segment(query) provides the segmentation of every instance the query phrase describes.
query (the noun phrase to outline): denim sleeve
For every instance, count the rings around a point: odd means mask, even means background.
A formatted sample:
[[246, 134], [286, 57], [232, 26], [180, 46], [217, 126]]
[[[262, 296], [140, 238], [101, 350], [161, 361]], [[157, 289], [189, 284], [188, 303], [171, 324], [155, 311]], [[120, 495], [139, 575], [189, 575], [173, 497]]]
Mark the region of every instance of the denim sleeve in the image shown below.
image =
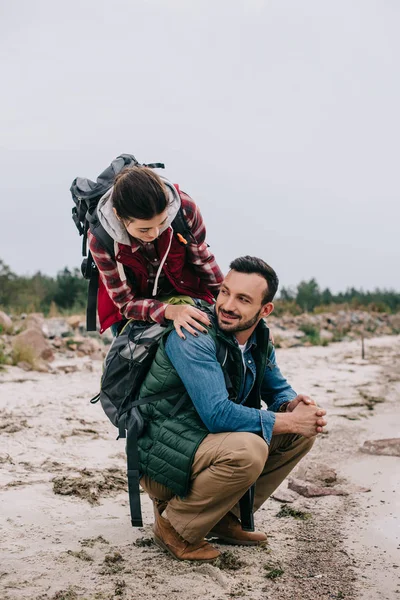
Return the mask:
[[277, 412], [280, 406], [284, 403], [290, 401], [296, 397], [296, 393], [283, 376], [276, 362], [276, 357], [275, 350], [274, 347], [269, 358], [261, 387], [261, 397], [267, 404], [269, 411]]
[[270, 411], [263, 411], [234, 403], [229, 398], [222, 369], [216, 357], [216, 346], [214, 340], [207, 334], [201, 334], [197, 337], [187, 334], [186, 340], [182, 340], [174, 330], [169, 336], [166, 343], [166, 352], [183, 383], [198, 413], [207, 429], [212, 433], [227, 432], [249, 432], [261, 435], [269, 445], [271, 439], [273, 427], [275, 422], [275, 414]]

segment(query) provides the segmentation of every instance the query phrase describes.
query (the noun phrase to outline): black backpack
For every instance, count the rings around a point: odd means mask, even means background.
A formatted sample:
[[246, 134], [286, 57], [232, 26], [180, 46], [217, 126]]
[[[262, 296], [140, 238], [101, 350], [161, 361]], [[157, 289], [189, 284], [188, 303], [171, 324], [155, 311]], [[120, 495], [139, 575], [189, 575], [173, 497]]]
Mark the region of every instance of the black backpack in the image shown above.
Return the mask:
[[[117, 439], [126, 439], [127, 474], [131, 521], [133, 527], [143, 527], [141, 510], [139, 481], [140, 483], [138, 440], [144, 429], [145, 423], [137, 406], [161, 400], [166, 394], [161, 393], [139, 399], [140, 388], [148, 372], [157, 351], [161, 338], [171, 327], [130, 320], [114, 340], [105, 359], [100, 393], [90, 400], [93, 404], [100, 401], [104, 411], [119, 433]], [[242, 527], [246, 531], [254, 531], [253, 509], [254, 495], [254, 486], [252, 486], [239, 501]], [[217, 359], [223, 368], [227, 360], [228, 350], [224, 345], [217, 341]], [[189, 398], [185, 390], [168, 416], [175, 416]], [[232, 385], [228, 376], [224, 369], [225, 383], [228, 390]], [[202, 302], [202, 308], [207, 312], [207, 304]]]
[[[139, 486], [140, 475], [139, 470], [138, 439], [141, 435], [145, 425], [141, 414], [137, 407], [141, 405], [157, 401], [164, 397], [166, 393], [161, 393], [139, 399], [140, 388], [148, 372], [157, 351], [161, 338], [172, 326], [167, 327], [162, 325], [130, 320], [113, 341], [104, 362], [100, 393], [90, 400], [92, 404], [100, 401], [103, 409], [112, 424], [118, 428], [118, 439], [126, 438], [127, 472], [131, 519], [132, 527], [142, 527], [142, 521]], [[175, 416], [188, 398], [188, 393], [184, 391], [169, 416]], [[227, 349], [218, 345], [217, 358], [221, 365], [226, 361]], [[203, 309], [207, 310], [205, 302]]]
[[[89, 280], [87, 309], [86, 313], [87, 321], [87, 331], [96, 331], [96, 318], [98, 283], [98, 270], [90, 253], [87, 253], [87, 234], [89, 230], [100, 242], [110, 255], [114, 258], [114, 243], [112, 239], [99, 222], [97, 215], [97, 205], [102, 196], [113, 186], [116, 175], [125, 167], [142, 166], [150, 168], [165, 168], [163, 163], [140, 164], [132, 154], [122, 154], [115, 159], [97, 178], [96, 182], [86, 178], [75, 177], [70, 189], [75, 206], [72, 209], [72, 218], [82, 238], [82, 254], [84, 258], [81, 265], [81, 271], [84, 278]], [[180, 209], [171, 225], [176, 235], [180, 234], [188, 243], [193, 237], [184, 217], [182, 209]]]

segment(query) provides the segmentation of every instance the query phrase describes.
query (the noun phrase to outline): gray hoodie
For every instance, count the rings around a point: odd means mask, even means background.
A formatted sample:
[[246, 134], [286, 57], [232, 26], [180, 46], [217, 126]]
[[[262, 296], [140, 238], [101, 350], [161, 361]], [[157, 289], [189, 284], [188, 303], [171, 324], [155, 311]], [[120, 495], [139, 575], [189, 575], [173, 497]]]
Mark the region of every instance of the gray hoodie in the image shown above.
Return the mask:
[[[114, 241], [114, 247], [115, 257], [118, 253], [118, 244], [122, 244], [131, 246], [131, 239], [126, 229], [123, 224], [117, 217], [113, 209], [114, 207], [112, 197], [113, 187], [100, 199], [97, 208], [97, 212], [100, 223]], [[181, 199], [174, 185], [162, 176], [161, 178], [167, 189], [169, 200], [167, 209], [168, 217], [166, 222], [160, 230], [160, 234], [170, 227], [181, 206]], [[169, 244], [166, 253], [162, 258], [156, 276], [152, 295], [155, 296], [157, 292], [157, 288], [159, 277], [171, 246], [173, 232], [171, 228]], [[116, 261], [119, 274], [122, 281], [126, 281], [126, 275], [122, 263]]]

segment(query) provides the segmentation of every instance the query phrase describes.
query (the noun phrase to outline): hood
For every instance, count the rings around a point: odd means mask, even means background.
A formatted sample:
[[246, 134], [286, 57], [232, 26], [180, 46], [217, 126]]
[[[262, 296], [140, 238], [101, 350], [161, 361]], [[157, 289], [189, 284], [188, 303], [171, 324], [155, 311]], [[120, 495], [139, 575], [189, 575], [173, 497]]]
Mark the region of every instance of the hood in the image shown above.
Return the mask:
[[[100, 223], [113, 240], [118, 243], [131, 246], [131, 240], [129, 235], [124, 226], [117, 217], [113, 209], [113, 205], [112, 196], [113, 188], [105, 193], [100, 200], [97, 207], [97, 212]], [[167, 209], [168, 215], [168, 219], [160, 231], [161, 235], [171, 224], [178, 212], [181, 205], [181, 199], [176, 189], [170, 181], [163, 177], [160, 177], [166, 186], [169, 202]]]

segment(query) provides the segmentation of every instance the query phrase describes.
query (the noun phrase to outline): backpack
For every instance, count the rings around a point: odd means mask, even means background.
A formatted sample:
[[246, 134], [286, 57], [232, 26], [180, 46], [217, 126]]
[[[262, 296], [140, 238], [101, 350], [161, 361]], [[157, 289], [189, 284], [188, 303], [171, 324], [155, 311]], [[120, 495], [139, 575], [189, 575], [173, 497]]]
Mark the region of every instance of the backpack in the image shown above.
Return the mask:
[[[137, 441], [144, 429], [144, 421], [137, 407], [142, 404], [160, 399], [156, 394], [150, 398], [138, 399], [140, 388], [155, 356], [161, 337], [167, 330], [167, 326], [129, 320], [120, 333], [113, 341], [105, 359], [100, 392], [90, 402], [94, 404], [100, 400], [103, 409], [109, 419], [118, 429], [118, 439], [126, 439], [127, 469], [129, 500], [132, 526], [139, 527], [143, 526], [140, 501], [139, 478], [139, 459]], [[182, 403], [186, 398], [186, 393]]]
[[[104, 411], [119, 433], [117, 439], [126, 439], [128, 491], [132, 526], [143, 527], [141, 509], [139, 481], [140, 483], [138, 440], [144, 429], [144, 420], [137, 406], [161, 400], [165, 393], [155, 394], [151, 396], [139, 398], [140, 388], [148, 372], [157, 351], [161, 338], [171, 327], [130, 320], [114, 340], [105, 359], [100, 393], [89, 401], [93, 404], [100, 401]], [[254, 484], [239, 500], [242, 528], [247, 531], [254, 531], [253, 507], [254, 499]], [[217, 342], [217, 359], [223, 368], [227, 360], [228, 350], [224, 345]], [[168, 416], [172, 418], [189, 398], [185, 390]], [[232, 385], [228, 375], [224, 369], [225, 384], [228, 390]], [[204, 304], [203, 308], [207, 311], [208, 305]]]
[[[86, 311], [87, 331], [96, 331], [97, 296], [99, 279], [98, 269], [89, 251], [87, 254], [87, 234], [89, 230], [99, 240], [110, 256], [114, 257], [114, 243], [112, 239], [99, 222], [97, 215], [97, 205], [102, 196], [113, 186], [116, 175], [125, 167], [142, 166], [150, 168], [166, 168], [163, 163], [140, 164], [132, 154], [122, 154], [115, 159], [97, 178], [96, 182], [86, 178], [76, 177], [69, 188], [75, 205], [72, 209], [72, 218], [82, 238], [82, 252], [83, 260], [81, 266], [81, 271], [84, 278], [89, 280], [87, 309]], [[171, 225], [176, 235], [183, 237], [186, 243], [192, 239], [191, 231], [187, 224], [181, 207]]]
[[[161, 393], [139, 399], [140, 388], [148, 372], [157, 351], [161, 337], [173, 326], [166, 326], [137, 321], [131, 319], [113, 341], [105, 359], [100, 392], [89, 402], [93, 404], [100, 401], [103, 409], [112, 424], [118, 428], [118, 439], [126, 439], [128, 487], [132, 527], [143, 527], [141, 511], [139, 484], [140, 477], [139, 468], [139, 459], [137, 441], [144, 429], [144, 421], [140, 412], [138, 406], [162, 399], [165, 394]], [[179, 400], [171, 411], [169, 416], [174, 417], [189, 397], [185, 390]], [[225, 362], [228, 350], [220, 345], [217, 352], [217, 357], [221, 365]]]

